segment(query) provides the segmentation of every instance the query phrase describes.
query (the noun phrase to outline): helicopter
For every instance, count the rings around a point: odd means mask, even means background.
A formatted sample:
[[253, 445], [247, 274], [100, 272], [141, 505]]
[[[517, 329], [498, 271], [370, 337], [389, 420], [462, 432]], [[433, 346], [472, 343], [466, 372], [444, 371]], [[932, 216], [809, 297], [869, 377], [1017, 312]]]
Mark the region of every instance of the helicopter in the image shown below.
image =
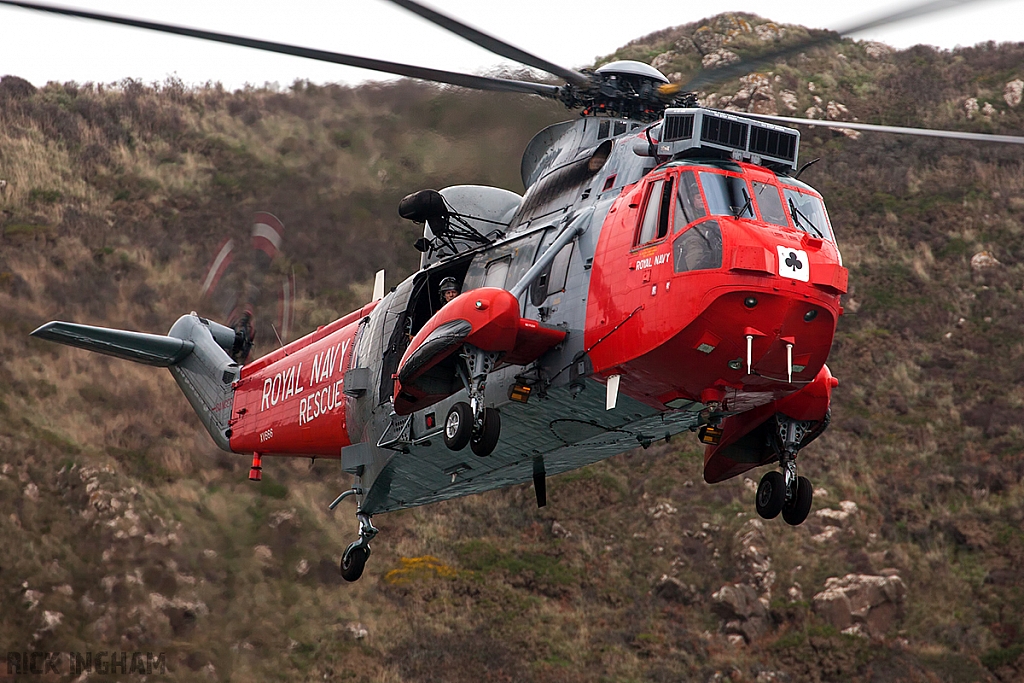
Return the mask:
[[384, 272], [378, 272], [369, 304], [249, 363], [250, 325], [225, 326], [192, 312], [178, 319], [165, 336], [58, 321], [46, 323], [32, 333], [37, 337], [169, 370], [218, 448], [252, 456], [249, 479], [261, 480], [263, 456], [333, 457], [354, 482], [329, 505], [356, 498], [359, 536], [343, 553], [339, 570], [347, 582], [360, 579], [378, 531], [371, 518], [378, 514], [532, 481], [538, 507], [547, 504], [546, 478], [690, 431], [704, 444], [704, 481], [715, 484], [758, 467], [778, 465], [762, 476], [754, 498], [758, 515], [799, 526], [812, 508], [814, 487], [797, 469], [798, 454], [829, 427], [831, 394], [839, 383], [826, 366], [849, 279], [821, 193], [799, 179], [800, 131], [784, 123], [1023, 144], [1024, 138], [746, 114], [701, 107], [695, 94], [701, 88], [863, 28], [943, 9], [948, 3], [934, 1], [756, 58], [701, 72], [680, 86], [641, 61], [617, 61], [583, 72], [560, 67], [411, 0], [392, 2], [503, 57], [555, 75], [563, 85], [461, 74], [126, 18], [8, 0], [1, 4], [211, 40], [469, 88], [542, 96], [560, 101], [581, 116], [540, 131], [526, 147], [520, 165], [525, 194], [474, 184], [416, 191], [400, 201], [399, 215], [422, 225], [420, 269], [386, 292]]

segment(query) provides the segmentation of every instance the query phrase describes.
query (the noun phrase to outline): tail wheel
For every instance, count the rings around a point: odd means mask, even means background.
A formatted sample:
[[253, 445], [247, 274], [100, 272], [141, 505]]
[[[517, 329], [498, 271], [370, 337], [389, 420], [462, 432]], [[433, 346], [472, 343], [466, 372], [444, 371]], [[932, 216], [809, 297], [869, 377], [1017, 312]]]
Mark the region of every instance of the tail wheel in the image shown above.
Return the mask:
[[362, 574], [367, 560], [370, 554], [370, 550], [368, 546], [361, 546], [354, 544], [345, 551], [341, 562], [340, 571], [342, 576], [346, 581], [351, 582], [358, 580]]
[[447, 447], [454, 452], [464, 449], [469, 443], [472, 436], [473, 418], [472, 410], [469, 404], [464, 402], [458, 402], [452, 406], [446, 418], [444, 428], [444, 440]]
[[472, 451], [479, 457], [484, 457], [490, 455], [496, 447], [500, 432], [500, 415], [497, 409], [491, 408], [484, 409], [483, 426], [480, 434], [472, 439], [470, 443]]
[[789, 524], [794, 526], [799, 525], [804, 522], [808, 515], [812, 504], [813, 492], [813, 488], [811, 482], [806, 477], [800, 476], [797, 480], [796, 493], [789, 505], [785, 506], [782, 511], [783, 519]]
[[778, 516], [783, 509], [786, 499], [786, 488], [784, 476], [779, 471], [770, 471], [763, 476], [757, 489], [755, 503], [757, 512], [763, 519], [772, 519]]

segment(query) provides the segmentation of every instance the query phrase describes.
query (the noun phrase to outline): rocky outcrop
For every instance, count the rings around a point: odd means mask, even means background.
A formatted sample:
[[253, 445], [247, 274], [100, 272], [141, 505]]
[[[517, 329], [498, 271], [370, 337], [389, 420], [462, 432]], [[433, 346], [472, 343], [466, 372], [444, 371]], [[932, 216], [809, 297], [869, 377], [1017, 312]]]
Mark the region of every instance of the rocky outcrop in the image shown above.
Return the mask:
[[766, 42], [781, 40], [786, 34], [786, 29], [772, 22], [768, 22], [754, 27], [754, 32], [761, 41]]
[[719, 48], [703, 56], [702, 61], [702, 67], [709, 69], [716, 68], [740, 61], [739, 55], [734, 52], [727, 50], [723, 48]]
[[1004, 89], [1003, 97], [1007, 104], [1013, 108], [1019, 106], [1024, 96], [1024, 81], [1018, 78], [1007, 83]]
[[795, 92], [791, 90], [781, 90], [778, 97], [789, 111], [796, 111], [798, 103], [798, 98]]
[[972, 97], [966, 99], [964, 103], [964, 108], [968, 119], [973, 119], [980, 109], [977, 98]]
[[[712, 595], [712, 610], [724, 620], [723, 631], [728, 636], [739, 636], [748, 644], [768, 630], [769, 616], [766, 605], [758, 596], [756, 589], [748, 584], [727, 584]], [[730, 638], [738, 642], [739, 638]]]
[[657, 56], [651, 61], [651, 66], [660, 71], [665, 71], [666, 67], [670, 65], [674, 61], [680, 57], [675, 51], [668, 51]]
[[[732, 111], [745, 111], [763, 114], [777, 114], [778, 110], [771, 82], [765, 74], [755, 73], [740, 78], [741, 86], [735, 95], [722, 95], [712, 94], [706, 98], [707, 106], [713, 106]], [[705, 57], [706, 61], [710, 55]]]
[[876, 42], [865, 42], [864, 44], [865, 52], [871, 57], [875, 59], [880, 59], [890, 55], [893, 51], [893, 49], [884, 43]]
[[692, 37], [692, 42], [701, 53], [706, 55], [722, 47], [729, 40], [725, 35], [715, 32], [713, 28], [705, 25], [698, 28], [694, 33]]
[[701, 601], [701, 596], [699, 591], [694, 584], [685, 584], [681, 581], [673, 577], [664, 574], [656, 584], [653, 589], [654, 594], [660, 598], [668, 602], [677, 603], [685, 605], [692, 605]]
[[764, 532], [764, 523], [759, 519], [750, 519], [737, 534], [737, 543], [736, 558], [738, 567], [751, 585], [758, 589], [760, 595], [767, 602], [772, 599], [772, 592], [776, 579], [776, 573], [773, 569], [772, 559], [769, 553], [769, 544]]
[[906, 596], [906, 586], [894, 570], [880, 575], [850, 574], [841, 578], [835, 577], [827, 579], [824, 590], [813, 597], [814, 611], [832, 625], [847, 634], [881, 638], [892, 629], [903, 615]]
[[982, 251], [973, 255], [970, 262], [970, 266], [973, 271], [978, 272], [997, 267], [1002, 264], [988, 251]]
[[763, 522], [758, 519], [751, 519], [737, 532], [735, 558], [737, 568], [744, 581], [725, 585], [712, 595], [712, 610], [723, 619], [722, 631], [729, 639], [737, 643], [744, 642], [748, 643], [767, 632], [770, 627], [768, 607], [776, 579]]
[[846, 523], [858, 513], [858, 507], [854, 501], [840, 501], [838, 509], [823, 508], [814, 512], [815, 517], [826, 523], [822, 531], [812, 536], [812, 540], [818, 543], [825, 543], [840, 536]]

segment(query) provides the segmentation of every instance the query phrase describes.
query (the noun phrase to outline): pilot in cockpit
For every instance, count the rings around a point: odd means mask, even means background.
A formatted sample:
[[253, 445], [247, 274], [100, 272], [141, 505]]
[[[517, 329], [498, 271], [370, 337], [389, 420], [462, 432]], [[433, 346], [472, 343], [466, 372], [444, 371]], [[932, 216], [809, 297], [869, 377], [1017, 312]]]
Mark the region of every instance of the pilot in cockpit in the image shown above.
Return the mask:
[[441, 300], [442, 306], [453, 300], [455, 298], [460, 294], [458, 283], [454, 277], [446, 277], [440, 282], [439, 289], [439, 295]]

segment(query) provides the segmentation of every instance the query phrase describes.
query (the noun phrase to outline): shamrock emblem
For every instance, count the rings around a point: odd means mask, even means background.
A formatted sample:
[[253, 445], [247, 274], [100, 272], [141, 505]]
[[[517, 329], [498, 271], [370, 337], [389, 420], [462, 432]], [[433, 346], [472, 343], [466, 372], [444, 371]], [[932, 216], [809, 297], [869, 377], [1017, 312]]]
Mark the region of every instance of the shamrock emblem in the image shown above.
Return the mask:
[[802, 269], [803, 265], [796, 253], [791, 251], [789, 255], [785, 261], [785, 265], [794, 270]]

